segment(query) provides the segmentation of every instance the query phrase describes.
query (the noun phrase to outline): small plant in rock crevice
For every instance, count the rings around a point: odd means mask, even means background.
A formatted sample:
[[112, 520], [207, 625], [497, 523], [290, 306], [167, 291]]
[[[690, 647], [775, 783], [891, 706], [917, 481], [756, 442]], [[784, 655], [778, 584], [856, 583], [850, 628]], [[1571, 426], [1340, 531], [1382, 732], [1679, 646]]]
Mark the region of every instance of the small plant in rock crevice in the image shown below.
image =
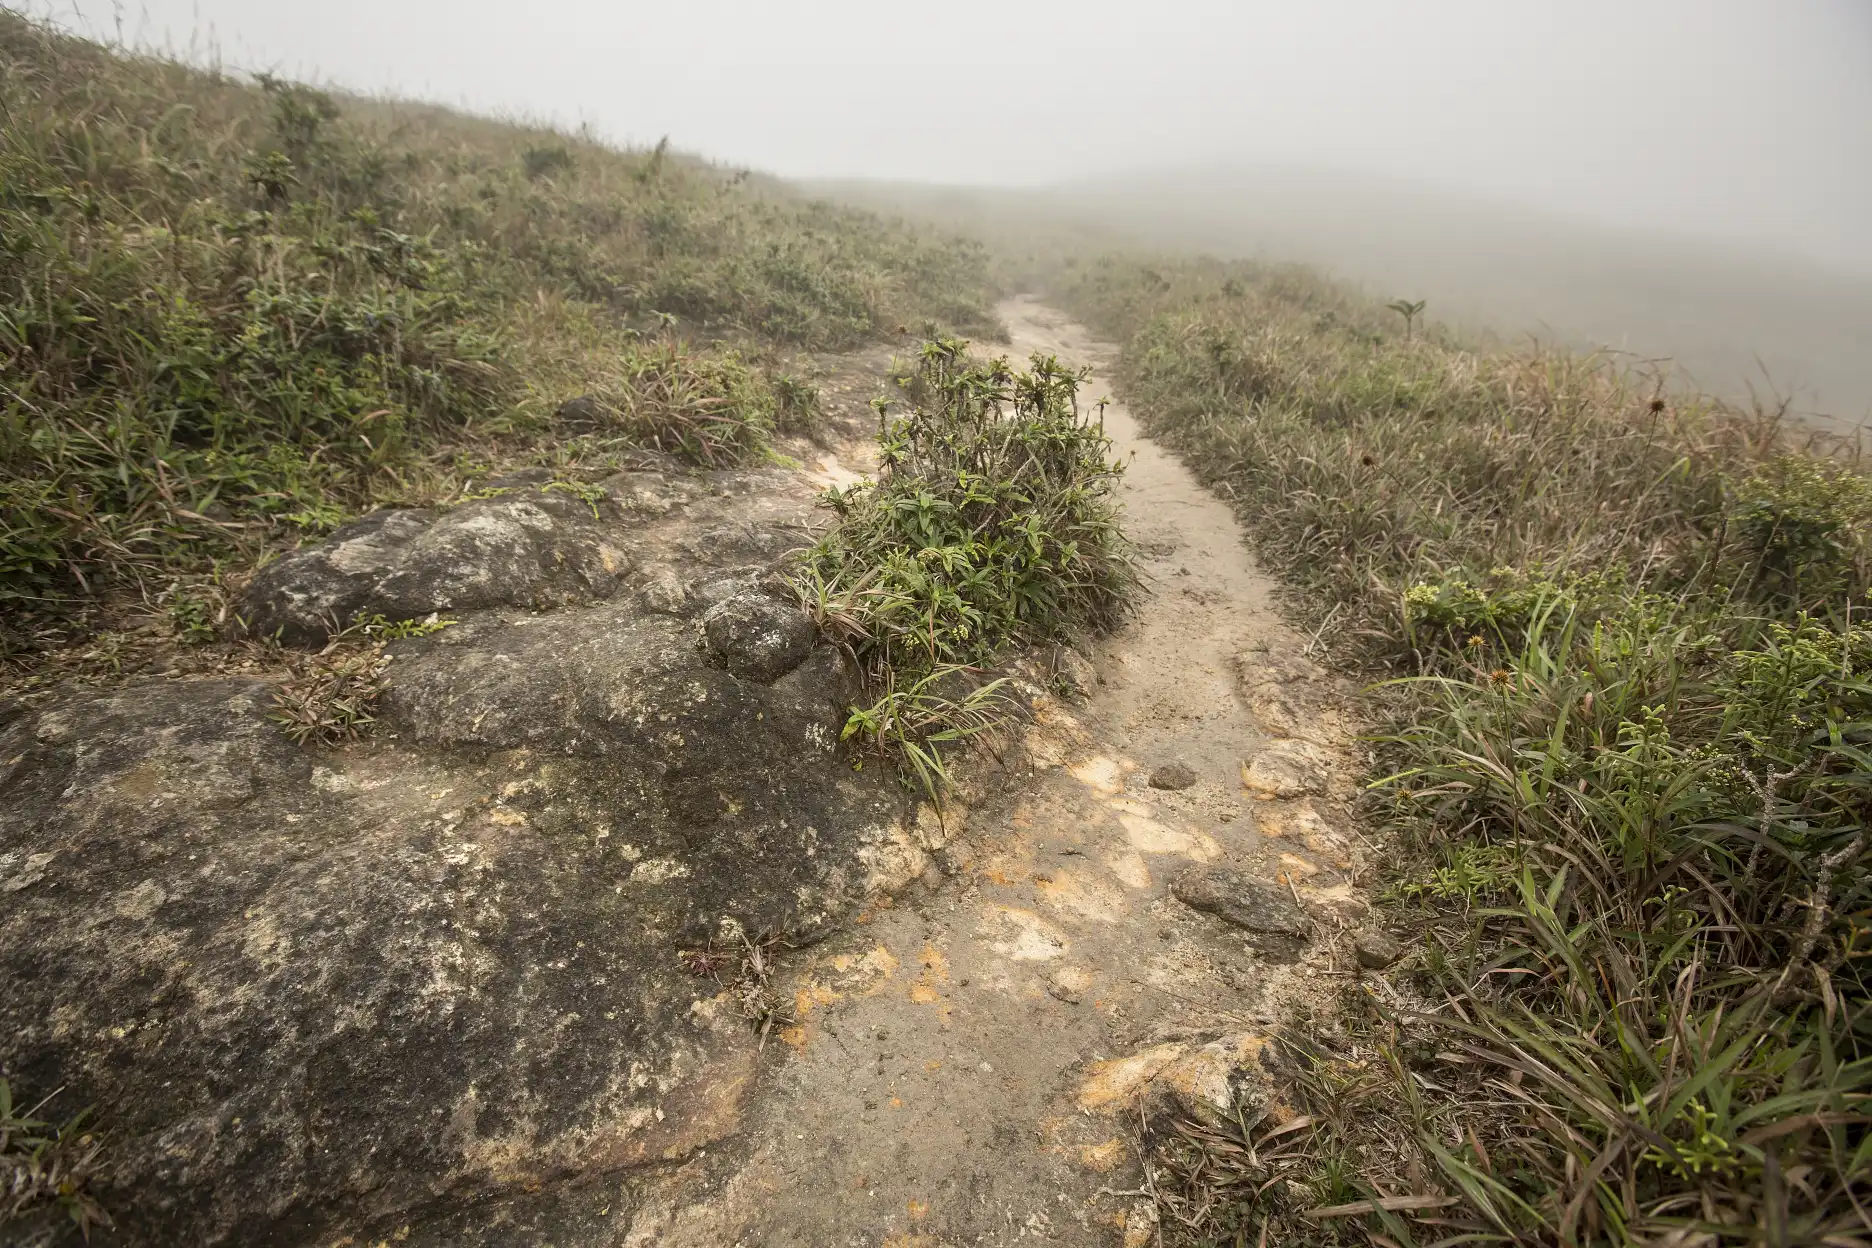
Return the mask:
[[373, 633], [382, 617], [352, 626], [313, 655], [292, 657], [293, 673], [276, 688], [270, 716], [296, 743], [331, 745], [357, 739], [374, 722], [377, 703], [388, 686], [387, 675], [391, 658], [383, 651], [386, 637], [419, 636], [447, 624], [436, 619], [431, 626], [388, 625]]
[[758, 938], [751, 937], [737, 920], [723, 919], [719, 933], [703, 948], [679, 950], [677, 959], [690, 974], [712, 980], [730, 996], [763, 1045], [775, 1029], [796, 1022], [790, 1001], [772, 983], [780, 951], [790, 947], [783, 932], [769, 932]]
[[973, 361], [960, 340], [938, 339], [923, 347], [916, 373], [902, 387], [917, 397], [899, 418], [879, 401], [879, 478], [824, 496], [838, 522], [802, 558], [793, 583], [824, 634], [855, 660], [874, 702], [853, 709], [844, 736], [860, 745], [907, 760], [920, 783], [934, 795], [945, 781], [940, 746], [988, 730], [1013, 709], [1002, 683], [974, 677], [1018, 647], [1072, 641], [1116, 624], [1126, 610], [1136, 582], [1129, 546], [1119, 527], [1114, 489], [1119, 474], [1097, 408], [1082, 408], [1077, 397], [1085, 375], [1037, 354], [1027, 370], [1016, 370], [1004, 359]]
[[26, 1220], [46, 1209], [60, 1209], [86, 1240], [94, 1227], [112, 1227], [113, 1220], [92, 1192], [92, 1184], [103, 1176], [104, 1137], [88, 1126], [89, 1111], [82, 1111], [59, 1126], [36, 1117], [54, 1097], [50, 1096], [30, 1108], [16, 1108], [12, 1083], [0, 1077], [0, 1232], [9, 1227], [22, 1228]]

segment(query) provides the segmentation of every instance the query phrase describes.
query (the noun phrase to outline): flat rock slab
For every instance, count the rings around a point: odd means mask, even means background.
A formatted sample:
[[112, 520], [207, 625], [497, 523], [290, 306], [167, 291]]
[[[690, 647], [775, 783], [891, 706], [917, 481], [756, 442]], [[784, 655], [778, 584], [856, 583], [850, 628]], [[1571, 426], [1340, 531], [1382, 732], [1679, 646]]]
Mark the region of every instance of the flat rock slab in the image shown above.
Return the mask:
[[1203, 865], [1187, 869], [1171, 883], [1171, 892], [1180, 902], [1242, 930], [1251, 944], [1274, 961], [1295, 962], [1311, 931], [1303, 911], [1288, 892], [1244, 871], [1228, 867]]
[[1290, 798], [1323, 793], [1326, 786], [1330, 757], [1319, 747], [1297, 739], [1277, 740], [1243, 764], [1241, 777], [1244, 788], [1255, 797], [1265, 799]]
[[320, 646], [361, 612], [396, 620], [506, 605], [539, 608], [610, 597], [635, 564], [604, 520], [614, 505], [552, 489], [520, 484], [440, 513], [428, 509], [380, 510], [338, 529], [325, 542], [294, 552], [261, 569], [242, 596], [238, 612], [250, 636], [275, 636], [290, 646]]

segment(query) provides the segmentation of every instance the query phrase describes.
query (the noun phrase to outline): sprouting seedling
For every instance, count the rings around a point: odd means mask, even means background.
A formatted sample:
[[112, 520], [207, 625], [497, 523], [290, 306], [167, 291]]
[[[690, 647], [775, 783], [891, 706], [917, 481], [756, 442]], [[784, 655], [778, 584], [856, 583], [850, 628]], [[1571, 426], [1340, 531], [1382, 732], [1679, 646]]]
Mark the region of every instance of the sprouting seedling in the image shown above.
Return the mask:
[[1407, 341], [1412, 339], [1415, 319], [1423, 312], [1426, 305], [1424, 300], [1411, 301], [1400, 299], [1385, 305], [1405, 318]]

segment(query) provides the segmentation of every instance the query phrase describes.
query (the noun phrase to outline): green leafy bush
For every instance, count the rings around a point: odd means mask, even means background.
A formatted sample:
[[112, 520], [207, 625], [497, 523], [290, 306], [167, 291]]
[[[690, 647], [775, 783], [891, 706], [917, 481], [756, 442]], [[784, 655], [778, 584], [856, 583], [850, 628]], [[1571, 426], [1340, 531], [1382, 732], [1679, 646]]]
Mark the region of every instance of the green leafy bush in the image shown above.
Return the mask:
[[[1013, 370], [1005, 359], [973, 361], [960, 340], [942, 339], [924, 346], [915, 383], [904, 388], [923, 397], [895, 421], [879, 406], [880, 477], [825, 496], [838, 522], [804, 557], [795, 582], [825, 635], [849, 650], [880, 701], [854, 712], [845, 735], [895, 747], [940, 739], [963, 721], [975, 732], [988, 724], [980, 699], [953, 675], [990, 665], [1013, 647], [1072, 641], [1118, 622], [1136, 585], [1129, 547], [1119, 528], [1113, 491], [1121, 469], [1112, 459], [1098, 409], [1081, 409], [1076, 396], [1085, 376], [1037, 354], [1026, 371]], [[926, 780], [940, 774], [934, 753], [912, 754]]]

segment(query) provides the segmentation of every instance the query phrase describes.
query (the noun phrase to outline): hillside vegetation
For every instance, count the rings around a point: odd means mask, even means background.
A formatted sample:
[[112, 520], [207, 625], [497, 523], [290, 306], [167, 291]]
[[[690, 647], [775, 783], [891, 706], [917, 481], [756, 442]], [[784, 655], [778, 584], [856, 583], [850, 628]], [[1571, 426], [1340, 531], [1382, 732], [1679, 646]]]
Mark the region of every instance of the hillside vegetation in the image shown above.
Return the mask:
[[[1235, 504], [1266, 563], [1294, 584], [1345, 658], [1398, 677], [1377, 691], [1385, 732], [1371, 812], [1403, 851], [1389, 879], [1389, 919], [1413, 931], [1417, 951], [1399, 972], [1348, 989], [1340, 1016], [1290, 1033], [1310, 1146], [1263, 1137], [1274, 1121], [1168, 1148], [1160, 1181], [1168, 1227], [1192, 1242], [1856, 1244], [1872, 1230], [1872, 891], [1865, 854], [1872, 803], [1872, 482], [1860, 460], [1768, 415], [1678, 399], [1589, 357], [1476, 351], [1296, 268], [1110, 259], [1058, 271], [1055, 296], [1125, 344], [1120, 383], [1147, 426]], [[1306, 1206], [1337, 1206], [1339, 1216], [1302, 1218]]]
[[[778, 185], [665, 151], [618, 151], [584, 138], [420, 107], [347, 99], [264, 77], [252, 82], [108, 50], [0, 12], [0, 607], [6, 651], [51, 645], [134, 608], [186, 605], [190, 582], [247, 566], [267, 546], [321, 533], [375, 503], [449, 500], [494, 463], [528, 457], [574, 466], [645, 445], [711, 463], [760, 448], [774, 425], [810, 411], [812, 388], [788, 372], [786, 352], [843, 348], [908, 328], [992, 334], [981, 250], [870, 214], [799, 198]], [[546, 440], [561, 402], [592, 395], [583, 434]]]

